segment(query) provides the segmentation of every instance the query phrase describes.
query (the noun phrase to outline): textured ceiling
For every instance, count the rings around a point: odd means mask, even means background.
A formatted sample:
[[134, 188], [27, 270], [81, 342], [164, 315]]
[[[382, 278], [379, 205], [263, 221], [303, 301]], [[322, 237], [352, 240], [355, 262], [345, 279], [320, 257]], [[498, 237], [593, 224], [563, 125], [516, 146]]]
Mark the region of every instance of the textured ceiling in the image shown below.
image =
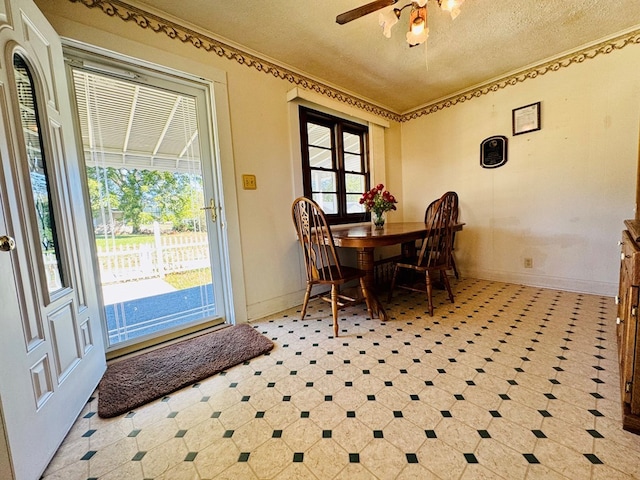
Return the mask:
[[[436, 0], [429, 0], [429, 45], [409, 48], [404, 38], [408, 22], [408, 11], [404, 12], [390, 39], [383, 37], [376, 12], [344, 25], [335, 23], [336, 15], [367, 3], [371, 0], [232, 0], [190, 0], [182, 3], [171, 0], [145, 0], [134, 3], [142, 8], [183, 24], [193, 26], [209, 35], [285, 66], [398, 113], [404, 113], [451, 95], [625, 31], [640, 28], [640, 0], [467, 0], [455, 20], [438, 8]], [[406, 4], [400, 0], [396, 6]]]

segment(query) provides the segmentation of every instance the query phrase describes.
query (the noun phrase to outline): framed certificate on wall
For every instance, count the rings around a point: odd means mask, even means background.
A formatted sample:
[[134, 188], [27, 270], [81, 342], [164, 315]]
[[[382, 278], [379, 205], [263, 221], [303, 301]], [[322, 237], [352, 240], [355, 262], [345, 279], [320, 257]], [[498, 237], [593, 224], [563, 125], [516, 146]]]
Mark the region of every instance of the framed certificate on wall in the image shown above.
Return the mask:
[[535, 103], [518, 108], [512, 110], [512, 127], [514, 136], [538, 130], [541, 128], [540, 121], [540, 102]]

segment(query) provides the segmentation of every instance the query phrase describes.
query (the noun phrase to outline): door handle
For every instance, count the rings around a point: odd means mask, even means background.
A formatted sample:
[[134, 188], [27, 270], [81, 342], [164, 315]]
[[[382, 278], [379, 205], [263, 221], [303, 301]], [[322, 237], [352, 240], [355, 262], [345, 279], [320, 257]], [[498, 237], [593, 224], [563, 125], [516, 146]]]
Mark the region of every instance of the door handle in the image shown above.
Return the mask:
[[210, 210], [210, 214], [212, 222], [216, 222], [217, 218], [216, 208], [215, 202], [213, 198], [212, 199], [211, 197], [209, 206], [203, 207], [200, 209], [205, 210]]
[[14, 250], [16, 246], [15, 240], [11, 237], [7, 236], [0, 236], [0, 251], [4, 251], [6, 252]]

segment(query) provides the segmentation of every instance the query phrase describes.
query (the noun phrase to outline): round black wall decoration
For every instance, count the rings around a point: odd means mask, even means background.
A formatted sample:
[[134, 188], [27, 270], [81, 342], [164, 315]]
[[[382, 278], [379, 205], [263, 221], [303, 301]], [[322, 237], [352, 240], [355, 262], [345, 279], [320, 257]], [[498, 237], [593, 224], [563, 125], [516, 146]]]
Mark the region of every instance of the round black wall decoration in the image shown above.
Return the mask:
[[483, 168], [496, 168], [504, 165], [507, 161], [507, 145], [508, 141], [506, 136], [492, 136], [482, 141], [480, 148], [480, 163]]

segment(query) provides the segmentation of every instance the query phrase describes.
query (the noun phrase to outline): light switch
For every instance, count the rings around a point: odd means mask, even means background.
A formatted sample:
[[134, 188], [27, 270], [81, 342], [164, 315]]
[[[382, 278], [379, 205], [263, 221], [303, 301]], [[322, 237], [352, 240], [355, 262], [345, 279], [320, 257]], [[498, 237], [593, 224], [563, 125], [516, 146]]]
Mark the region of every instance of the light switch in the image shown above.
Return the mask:
[[256, 179], [255, 175], [243, 174], [245, 175], [242, 175], [243, 184], [243, 188], [246, 190], [253, 190], [257, 189]]

